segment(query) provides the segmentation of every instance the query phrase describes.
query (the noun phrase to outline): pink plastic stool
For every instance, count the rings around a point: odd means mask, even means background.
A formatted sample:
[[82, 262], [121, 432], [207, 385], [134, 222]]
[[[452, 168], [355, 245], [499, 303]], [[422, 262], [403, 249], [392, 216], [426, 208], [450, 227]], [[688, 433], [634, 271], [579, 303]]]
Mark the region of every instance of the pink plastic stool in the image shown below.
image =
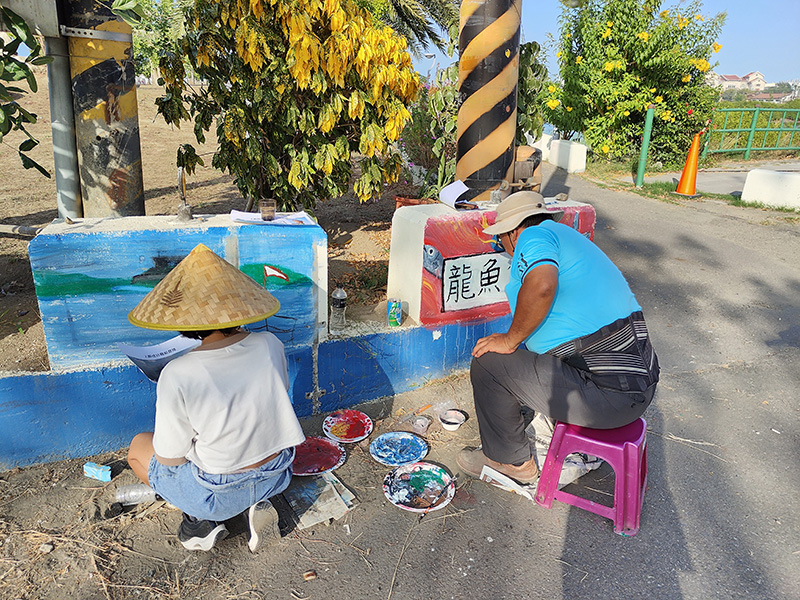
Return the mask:
[[[536, 503], [546, 508], [551, 508], [554, 499], [592, 512], [613, 520], [615, 533], [631, 537], [638, 532], [647, 474], [646, 443], [646, 422], [642, 417], [632, 423], [619, 428], [606, 430], [583, 427], [557, 422], [547, 456], [542, 469], [535, 496]], [[600, 457], [611, 465], [615, 474], [614, 506], [610, 507], [558, 490], [558, 484], [564, 460], [571, 453], [583, 453]]]

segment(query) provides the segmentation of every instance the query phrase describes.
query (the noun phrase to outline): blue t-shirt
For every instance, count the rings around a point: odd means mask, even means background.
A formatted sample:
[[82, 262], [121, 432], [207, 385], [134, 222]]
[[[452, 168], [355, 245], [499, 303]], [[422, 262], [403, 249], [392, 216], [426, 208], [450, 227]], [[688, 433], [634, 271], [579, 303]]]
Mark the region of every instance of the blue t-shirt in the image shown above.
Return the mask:
[[641, 309], [621, 272], [596, 245], [571, 227], [549, 220], [524, 230], [519, 236], [511, 265], [510, 281], [505, 290], [513, 314], [516, 309], [517, 296], [525, 276], [535, 267], [545, 264], [555, 264], [558, 268], [558, 287], [551, 309], [540, 325], [525, 341], [526, 348], [534, 352], [543, 353], [563, 343], [594, 332], [602, 327]]

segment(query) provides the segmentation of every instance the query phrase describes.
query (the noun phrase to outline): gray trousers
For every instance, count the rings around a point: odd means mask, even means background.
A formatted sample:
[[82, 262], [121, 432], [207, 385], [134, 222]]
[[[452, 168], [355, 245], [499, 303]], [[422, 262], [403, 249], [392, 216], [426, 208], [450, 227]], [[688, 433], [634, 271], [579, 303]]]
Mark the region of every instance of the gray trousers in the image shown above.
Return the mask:
[[470, 373], [483, 453], [494, 461], [506, 464], [517, 464], [530, 458], [531, 452], [520, 404], [524, 404], [536, 411], [556, 420], [585, 427], [609, 429], [629, 424], [641, 416], [651, 401], [655, 392], [655, 384], [642, 393], [621, 392], [599, 388], [589, 379], [588, 374], [568, 365], [558, 358], [548, 354], [538, 354], [519, 348], [514, 353], [506, 355], [489, 352], [472, 361]]

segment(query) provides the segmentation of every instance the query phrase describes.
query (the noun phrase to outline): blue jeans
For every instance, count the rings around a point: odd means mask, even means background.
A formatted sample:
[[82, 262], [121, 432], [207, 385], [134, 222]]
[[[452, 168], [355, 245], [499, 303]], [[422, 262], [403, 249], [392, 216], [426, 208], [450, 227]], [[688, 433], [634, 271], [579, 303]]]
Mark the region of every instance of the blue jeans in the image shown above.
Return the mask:
[[295, 453], [294, 448], [287, 448], [280, 452], [277, 457], [261, 466], [244, 472], [228, 474], [212, 474], [203, 472], [194, 463], [189, 462], [176, 466], [167, 466], [158, 462], [154, 455], [150, 462], [148, 472], [149, 484], [161, 497], [191, 516], [200, 519], [218, 521], [229, 519], [247, 510], [250, 506], [286, 490], [290, 482], [292, 474], [292, 463]]

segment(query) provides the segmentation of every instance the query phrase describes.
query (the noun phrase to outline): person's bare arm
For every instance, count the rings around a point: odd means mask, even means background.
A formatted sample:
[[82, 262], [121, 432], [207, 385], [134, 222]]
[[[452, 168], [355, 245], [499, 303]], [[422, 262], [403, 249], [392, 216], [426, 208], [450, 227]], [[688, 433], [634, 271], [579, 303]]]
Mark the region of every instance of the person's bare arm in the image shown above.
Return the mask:
[[552, 264], [543, 264], [532, 269], [524, 279], [517, 298], [516, 308], [509, 331], [503, 334], [492, 334], [477, 341], [471, 354], [476, 358], [487, 352], [494, 352], [504, 354], [509, 354], [515, 351], [518, 347], [541, 323], [548, 313], [552, 305], [558, 285], [558, 267]]

